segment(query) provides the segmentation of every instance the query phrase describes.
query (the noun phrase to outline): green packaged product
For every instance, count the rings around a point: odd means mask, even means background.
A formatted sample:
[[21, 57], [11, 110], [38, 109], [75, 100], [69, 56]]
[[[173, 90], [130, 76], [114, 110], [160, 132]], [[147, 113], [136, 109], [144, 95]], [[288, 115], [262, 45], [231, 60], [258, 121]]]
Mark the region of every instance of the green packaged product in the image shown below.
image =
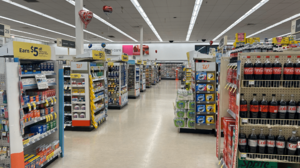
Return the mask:
[[189, 101], [188, 104], [188, 108], [191, 109], [195, 109], [195, 101]]
[[174, 122], [175, 127], [184, 127], [184, 118], [176, 118], [175, 117]]
[[53, 128], [56, 128], [57, 124], [56, 126], [56, 120], [54, 120], [53, 123]]
[[47, 125], [47, 131], [49, 131], [51, 129], [50, 122], [48, 122]]
[[180, 118], [184, 118], [185, 114], [185, 110], [176, 110], [175, 113], [176, 117]]
[[193, 119], [189, 119], [187, 122], [187, 126], [190, 128], [194, 128], [195, 126], [195, 120]]
[[188, 110], [187, 113], [187, 118], [192, 119], [196, 118], [195, 117], [195, 110]]
[[187, 102], [180, 100], [176, 102], [176, 107], [179, 109], [185, 109], [185, 103]]

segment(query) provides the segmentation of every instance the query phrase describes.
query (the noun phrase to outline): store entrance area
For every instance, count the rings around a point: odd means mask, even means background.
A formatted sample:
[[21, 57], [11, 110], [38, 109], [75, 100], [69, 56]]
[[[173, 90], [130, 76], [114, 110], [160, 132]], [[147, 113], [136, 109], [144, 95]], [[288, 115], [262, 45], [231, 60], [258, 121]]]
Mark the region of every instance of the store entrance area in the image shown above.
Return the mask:
[[217, 167], [215, 152], [216, 145], [215, 136], [211, 134], [178, 133], [178, 128], [175, 128], [173, 122], [174, 113], [173, 108], [173, 103], [176, 96], [176, 92], [180, 85], [180, 81], [164, 80], [141, 94], [140, 99], [132, 99], [128, 105], [121, 110], [109, 110], [107, 121], [99, 127], [102, 129], [97, 129], [91, 132], [81, 132], [69, 131], [65, 132], [65, 156], [51, 164], [48, 168], [77, 168], [81, 167], [114, 168], [165, 168], [202, 167], [208, 167], [212, 168]]

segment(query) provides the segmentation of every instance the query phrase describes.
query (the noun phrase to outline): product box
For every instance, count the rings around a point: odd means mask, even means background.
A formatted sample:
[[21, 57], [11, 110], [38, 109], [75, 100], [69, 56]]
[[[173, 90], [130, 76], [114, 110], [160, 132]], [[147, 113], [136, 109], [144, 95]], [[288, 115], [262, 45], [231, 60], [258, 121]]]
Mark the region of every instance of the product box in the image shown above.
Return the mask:
[[198, 115], [196, 119], [197, 119], [196, 123], [198, 124], [202, 124], [206, 123], [206, 116], [204, 115]]
[[197, 105], [196, 113], [197, 112], [206, 112], [206, 108], [205, 105]]
[[187, 114], [187, 118], [190, 119], [195, 119], [195, 111], [193, 110], [188, 110], [186, 114]]
[[185, 109], [186, 103], [186, 101], [182, 100], [178, 100], [177, 102], [176, 100], [176, 105], [177, 109]]
[[197, 84], [196, 87], [196, 91], [206, 91], [207, 89], [206, 84]]
[[205, 100], [208, 101], [215, 101], [214, 95], [215, 96], [214, 94], [206, 94], [205, 96]]
[[174, 122], [175, 127], [184, 127], [185, 125], [185, 123], [184, 118], [176, 118], [175, 117]]
[[216, 112], [216, 108], [215, 104], [207, 104], [206, 107], [206, 112]]
[[195, 109], [195, 101], [188, 101], [188, 109]]
[[78, 93], [78, 89], [72, 89], [72, 93]]
[[207, 73], [207, 80], [215, 80], [215, 76], [214, 73]]
[[194, 80], [206, 80], [207, 79], [207, 75], [206, 72], [196, 72], [196, 79]]
[[215, 123], [214, 119], [215, 121], [214, 116], [215, 115], [207, 115], [206, 118], [206, 123], [209, 124], [214, 124]]
[[56, 79], [54, 78], [47, 78], [48, 85], [50, 83], [56, 83]]
[[185, 110], [179, 110], [179, 109], [175, 111], [175, 116], [179, 118], [184, 118], [185, 114]]
[[196, 95], [196, 99], [197, 103], [199, 101], [205, 101], [205, 94], [198, 94]]
[[207, 91], [214, 91], [214, 86], [211, 84], [207, 84]]
[[188, 119], [187, 122], [187, 127], [192, 128], [196, 127], [195, 126], [195, 120], [193, 119]]

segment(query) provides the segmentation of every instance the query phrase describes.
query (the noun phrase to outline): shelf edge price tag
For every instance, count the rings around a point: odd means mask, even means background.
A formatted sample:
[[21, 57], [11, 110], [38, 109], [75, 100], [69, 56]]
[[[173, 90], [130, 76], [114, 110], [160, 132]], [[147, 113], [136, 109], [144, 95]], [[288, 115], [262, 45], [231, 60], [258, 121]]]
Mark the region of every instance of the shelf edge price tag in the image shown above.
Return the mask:
[[49, 104], [48, 100], [45, 100], [46, 106], [49, 106]]
[[51, 105], [55, 104], [53, 102], [53, 101], [52, 97], [51, 99], [50, 97]]
[[79, 74], [73, 73], [75, 74], [70, 74], [70, 78], [75, 78], [73, 79], [80, 78], [81, 78], [81, 74]]
[[30, 103], [27, 103], [27, 104], [29, 111], [31, 111], [31, 107]]
[[32, 103], [33, 107], [33, 110], [36, 110], [36, 104], [34, 103]]
[[127, 55], [122, 55], [121, 59], [123, 60], [121, 61], [127, 62], [129, 59]]

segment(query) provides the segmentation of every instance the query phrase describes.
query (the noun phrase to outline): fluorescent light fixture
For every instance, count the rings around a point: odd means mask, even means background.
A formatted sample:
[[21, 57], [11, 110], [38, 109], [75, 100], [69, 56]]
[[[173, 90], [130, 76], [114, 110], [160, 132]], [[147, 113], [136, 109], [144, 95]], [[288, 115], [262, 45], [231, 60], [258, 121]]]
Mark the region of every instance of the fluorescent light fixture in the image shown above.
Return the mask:
[[212, 40], [214, 41], [221, 37], [221, 36], [227, 32], [239, 23], [250, 15], [261, 7], [269, 1], [270, 0], [263, 0], [261, 1], [246, 13], [237, 20], [222, 32], [216, 37]]
[[194, 26], [195, 23], [200, 9], [201, 8], [202, 0], [196, 0], [195, 2], [193, 11], [189, 26], [188, 32], [187, 34], [186, 41], [189, 41], [191, 33], [192, 33]]
[[[15, 22], [21, 24], [22, 24], [36, 28], [47, 31], [58, 34], [72, 38], [77, 38], [73, 36], [72, 36], [62, 33], [48, 29], [34, 25], [27, 23], [16, 20], [2, 16], [0, 16], [0, 19], [4, 19]], [[85, 40], [84, 41], [88, 42], [90, 41]]]
[[148, 25], [159, 40], [161, 42], [163, 41], [157, 32], [150, 20], [147, 16], [143, 9], [137, 0], [131, 0], [132, 3], [138, 11]]
[[[65, 25], [69, 26], [73, 28], [77, 28], [74, 25], [70, 24], [59, 19], [57, 19], [53, 17], [43, 13], [27, 7], [23, 5], [13, 2], [10, 0], [1, 0], [15, 6], [19, 7], [26, 10], [34, 13], [47, 18], [55, 21]], [[86, 30], [84, 30], [84, 32], [88, 33], [97, 37], [104, 39], [108, 41], [113, 42], [112, 40], [106, 38], [91, 32]]]
[[28, 37], [24, 36], [17, 35], [13, 34], [11, 34], [11, 36], [15, 36], [11, 38], [19, 37], [32, 40], [45, 42], [49, 43], [49, 41], [38, 39]]
[[[138, 42], [137, 40], [127, 34], [116, 27], [114, 26], [110, 23], [100, 17], [94, 13], [93, 14], [93, 18], [94, 18], [102, 22], [110, 27], [114, 29], [120, 33], [124, 35], [132, 40], [136, 42]], [[66, 1], [75, 6], [75, 1], [73, 0], [66, 0]], [[89, 11], [88, 9], [84, 8], [82, 9]]]
[[12, 31], [22, 33], [31, 35], [40, 37], [45, 38], [47, 38], [53, 40], [57, 40], [57, 39], [45, 36], [35, 34], [31, 33], [18, 30], [14, 29], [9, 29]]
[[296, 14], [288, 18], [283, 20], [268, 27], [259, 31], [248, 36], [246, 37], [248, 38], [255, 35], [270, 29], [277, 26], [281, 24], [297, 18], [300, 17], [300, 13]]

